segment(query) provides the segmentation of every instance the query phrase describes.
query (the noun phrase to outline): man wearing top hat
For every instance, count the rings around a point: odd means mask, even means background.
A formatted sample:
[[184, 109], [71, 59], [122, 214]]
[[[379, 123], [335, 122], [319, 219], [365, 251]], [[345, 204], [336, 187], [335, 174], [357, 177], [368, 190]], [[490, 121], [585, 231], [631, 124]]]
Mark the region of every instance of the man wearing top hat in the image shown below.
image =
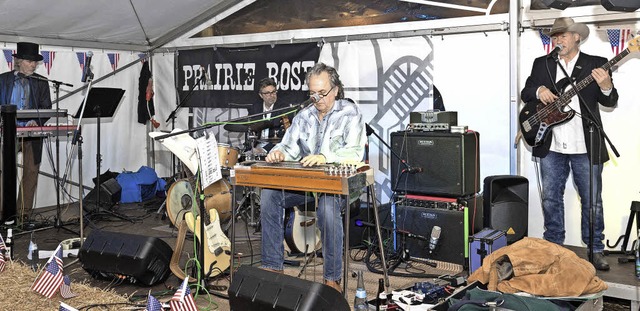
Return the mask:
[[[32, 77], [43, 77], [35, 73], [38, 63], [43, 60], [43, 56], [39, 54], [39, 44], [27, 42], [18, 42], [13, 62], [14, 69], [0, 75], [0, 105], [16, 105], [18, 110], [28, 110], [51, 109], [52, 105], [48, 83]], [[43, 143], [42, 138], [20, 138], [17, 143], [18, 150], [22, 152], [23, 171], [21, 184], [19, 188], [16, 209], [19, 223], [29, 218], [34, 202], [38, 179], [39, 167], [41, 162]], [[48, 118], [38, 119], [17, 119], [17, 127], [32, 126], [42, 126]]]
[[[580, 45], [589, 37], [589, 29], [585, 24], [575, 23], [572, 18], [562, 17], [556, 19], [551, 30], [547, 32], [556, 47], [562, 46], [556, 56], [543, 56], [535, 59], [531, 72], [521, 93], [522, 100], [527, 103], [541, 102], [546, 105], [556, 101], [560, 92], [557, 82], [566, 77], [560, 67], [561, 65], [576, 83], [589, 76], [595, 80], [579, 92], [580, 96], [574, 96], [568, 106], [576, 112], [574, 117], [566, 122], [555, 124], [541, 145], [533, 148], [532, 154], [540, 164], [542, 191], [541, 195], [545, 230], [543, 235], [544, 239], [562, 245], [565, 238], [564, 193], [570, 171], [581, 201], [581, 236], [584, 243], [589, 245], [590, 213], [590, 186], [594, 188], [595, 210], [593, 245], [594, 256], [592, 262], [597, 270], [608, 270], [609, 266], [603, 254], [604, 246], [604, 220], [601, 193], [603, 164], [609, 160], [603, 133], [596, 128], [593, 132], [593, 147], [589, 141], [589, 120], [593, 120], [598, 126], [602, 125], [599, 109], [600, 105], [613, 108], [618, 102], [618, 93], [612, 82], [611, 72], [601, 68], [608, 60], [604, 58], [590, 55], [580, 51]], [[590, 159], [593, 163], [593, 183], [589, 183], [590, 169]]]

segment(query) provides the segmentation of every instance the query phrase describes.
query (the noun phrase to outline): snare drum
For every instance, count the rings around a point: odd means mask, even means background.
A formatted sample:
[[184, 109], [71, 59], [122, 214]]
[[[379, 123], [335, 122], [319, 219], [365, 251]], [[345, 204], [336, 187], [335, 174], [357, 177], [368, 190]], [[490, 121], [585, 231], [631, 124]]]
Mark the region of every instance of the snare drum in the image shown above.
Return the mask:
[[219, 160], [221, 167], [227, 167], [229, 168], [234, 166], [238, 162], [239, 148], [233, 147], [228, 144], [218, 143], [218, 148]]

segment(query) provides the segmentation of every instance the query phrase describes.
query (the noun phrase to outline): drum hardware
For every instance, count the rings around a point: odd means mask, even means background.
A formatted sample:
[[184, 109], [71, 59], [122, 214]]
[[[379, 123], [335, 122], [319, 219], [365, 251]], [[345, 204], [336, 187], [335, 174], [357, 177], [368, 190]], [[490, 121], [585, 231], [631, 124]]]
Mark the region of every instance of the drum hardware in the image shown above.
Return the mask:
[[245, 220], [248, 225], [259, 229], [260, 219], [260, 196], [257, 190], [259, 188], [249, 187], [243, 187], [243, 196], [241, 200], [237, 203], [237, 208], [236, 215]]
[[241, 124], [230, 123], [224, 125], [224, 129], [231, 132], [246, 132], [250, 131], [255, 132], [260, 132], [268, 127], [272, 126], [272, 121], [267, 119], [263, 120], [259, 120], [251, 123]]

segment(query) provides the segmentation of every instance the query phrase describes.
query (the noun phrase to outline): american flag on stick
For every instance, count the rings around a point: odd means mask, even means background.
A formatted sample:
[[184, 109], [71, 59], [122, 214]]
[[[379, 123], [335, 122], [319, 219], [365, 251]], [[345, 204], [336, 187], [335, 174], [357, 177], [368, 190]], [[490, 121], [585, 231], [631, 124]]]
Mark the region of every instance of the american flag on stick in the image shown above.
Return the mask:
[[4, 255], [6, 250], [6, 246], [3, 239], [1, 233], [0, 235], [0, 272], [4, 271], [6, 263], [5, 255]]
[[180, 288], [176, 291], [174, 295], [169, 302], [171, 311], [196, 311], [198, 310], [188, 285], [188, 278], [185, 278]]
[[60, 304], [59, 311], [78, 311], [77, 309], [70, 306], [62, 302], [60, 302]]
[[32, 289], [33, 290], [49, 298], [51, 298], [58, 290], [63, 283], [63, 266], [61, 245], [58, 245], [57, 249], [47, 262], [43, 271], [33, 284]]

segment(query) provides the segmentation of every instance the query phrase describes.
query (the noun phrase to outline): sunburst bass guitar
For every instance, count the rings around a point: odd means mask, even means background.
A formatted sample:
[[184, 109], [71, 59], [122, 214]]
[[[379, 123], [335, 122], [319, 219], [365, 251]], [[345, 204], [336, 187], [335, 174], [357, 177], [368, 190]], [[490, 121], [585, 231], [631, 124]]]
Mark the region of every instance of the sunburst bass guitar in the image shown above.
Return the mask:
[[[533, 101], [525, 104], [519, 115], [520, 130], [524, 139], [527, 144], [533, 147], [541, 146], [553, 126], [563, 123], [571, 119], [574, 115], [574, 111], [570, 110], [564, 111], [564, 108], [570, 103], [572, 98], [581, 90], [586, 87], [594, 81], [593, 77], [589, 75], [576, 84], [576, 88], [570, 88], [559, 96], [555, 101], [546, 105], [539, 101]], [[628, 47], [612, 59], [599, 68], [608, 70], [632, 52], [637, 52], [640, 37], [636, 37], [628, 42]], [[558, 86], [568, 85], [566, 78], [558, 82]]]

